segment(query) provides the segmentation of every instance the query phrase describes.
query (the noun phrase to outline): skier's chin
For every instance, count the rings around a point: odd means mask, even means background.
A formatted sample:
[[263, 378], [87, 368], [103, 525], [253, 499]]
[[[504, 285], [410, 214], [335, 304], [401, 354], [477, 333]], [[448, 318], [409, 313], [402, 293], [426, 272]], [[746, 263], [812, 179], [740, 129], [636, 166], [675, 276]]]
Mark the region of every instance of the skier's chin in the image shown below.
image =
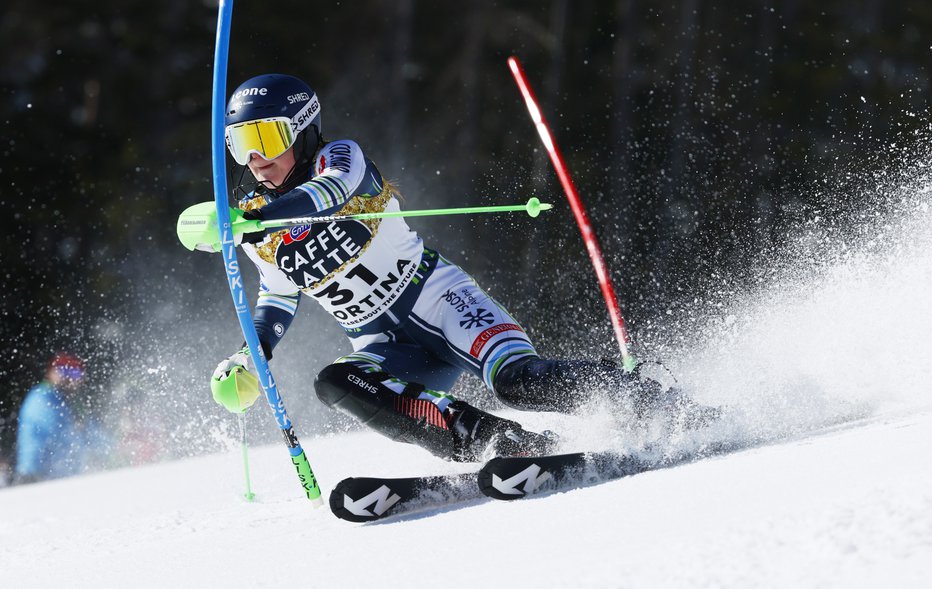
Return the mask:
[[284, 179], [283, 177], [278, 177], [278, 175], [272, 176], [260, 173], [255, 175], [256, 180], [267, 188], [270, 189], [275, 189], [280, 186]]

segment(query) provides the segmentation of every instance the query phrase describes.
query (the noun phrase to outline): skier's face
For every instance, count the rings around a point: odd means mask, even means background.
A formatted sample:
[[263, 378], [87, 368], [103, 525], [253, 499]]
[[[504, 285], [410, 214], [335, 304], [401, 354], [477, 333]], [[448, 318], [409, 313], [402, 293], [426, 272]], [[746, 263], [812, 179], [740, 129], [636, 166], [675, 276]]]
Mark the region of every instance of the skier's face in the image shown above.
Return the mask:
[[257, 181], [262, 182], [269, 188], [273, 189], [281, 185], [295, 164], [294, 147], [288, 149], [278, 157], [271, 160], [267, 160], [255, 153], [250, 154], [250, 158], [247, 164], [248, 168]]

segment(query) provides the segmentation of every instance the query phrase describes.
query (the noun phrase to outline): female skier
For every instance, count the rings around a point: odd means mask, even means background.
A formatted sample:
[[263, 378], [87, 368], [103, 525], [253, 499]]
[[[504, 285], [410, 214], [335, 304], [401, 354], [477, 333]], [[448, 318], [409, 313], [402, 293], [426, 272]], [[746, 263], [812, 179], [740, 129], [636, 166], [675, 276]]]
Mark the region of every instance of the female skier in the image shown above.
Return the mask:
[[[552, 436], [525, 431], [519, 424], [479, 410], [447, 393], [463, 370], [477, 376], [505, 405], [524, 410], [571, 412], [589, 400], [591, 383], [639, 416], [685, 399], [665, 392], [654, 382], [645, 383], [612, 366], [586, 361], [542, 360], [519, 323], [463, 270], [424, 244], [401, 217], [362, 221], [350, 220], [246, 233], [241, 246], [260, 272], [259, 296], [253, 320], [264, 352], [268, 359], [293, 320], [302, 292], [317, 301], [342, 327], [355, 350], [322, 369], [313, 383], [320, 401], [346, 413], [391, 439], [416, 444], [445, 459], [475, 461], [498, 455], [546, 453], [553, 444]], [[292, 75], [267, 74], [247, 80], [231, 96], [226, 110], [225, 131], [228, 150], [237, 164], [247, 167], [256, 182], [238, 186], [243, 196], [234, 215], [265, 221], [300, 217], [400, 210], [396, 191], [353, 140], [325, 141], [321, 133], [321, 106], [313, 89]], [[246, 347], [221, 362], [211, 378], [216, 399], [232, 411], [241, 411], [259, 396], [258, 387], [245, 370], [249, 353]], [[229, 379], [245, 378], [238, 396], [226, 397], [216, 390], [237, 390], [220, 384]]]

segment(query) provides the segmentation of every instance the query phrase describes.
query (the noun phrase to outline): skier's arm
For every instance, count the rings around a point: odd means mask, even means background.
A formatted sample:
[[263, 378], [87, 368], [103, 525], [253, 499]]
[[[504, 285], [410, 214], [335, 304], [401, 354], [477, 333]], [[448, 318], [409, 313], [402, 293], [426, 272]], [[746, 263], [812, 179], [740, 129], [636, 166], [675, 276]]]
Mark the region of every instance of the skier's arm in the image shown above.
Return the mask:
[[[300, 302], [300, 291], [288, 292], [289, 288], [280, 293], [270, 289], [264, 279], [264, 274], [262, 266], [257, 264], [263, 279], [260, 283], [260, 289], [257, 303], [253, 316], [253, 322], [259, 342], [267, 360], [271, 360], [274, 348], [282, 338], [291, 324]], [[214, 379], [222, 379], [238, 366], [248, 368], [248, 357], [249, 351], [244, 341], [240, 349], [218, 365], [213, 375]]]
[[353, 196], [371, 197], [376, 196], [382, 191], [382, 178], [377, 168], [368, 160], [355, 142], [348, 140], [330, 142], [320, 151], [318, 161], [314, 163], [316, 175], [303, 184], [253, 213], [263, 220], [283, 219], [322, 214], [329, 214], [337, 211]]
[[[243, 412], [251, 406], [260, 395], [259, 383], [255, 376], [249, 373], [249, 350], [244, 341], [241, 349], [222, 361], [215, 370], [211, 379], [211, 390], [215, 401], [234, 413]], [[272, 359], [272, 351], [289, 327], [300, 302], [300, 293], [287, 290], [281, 293], [273, 292], [263, 279], [260, 283], [259, 296], [253, 319], [260, 345], [267, 359]], [[264, 275], [262, 266], [258, 264], [260, 275]]]
[[259, 294], [254, 316], [254, 324], [259, 340], [268, 359], [272, 358], [272, 352], [287, 331], [297, 311], [300, 301], [300, 292], [288, 293], [277, 293], [270, 290], [263, 281], [260, 286]]

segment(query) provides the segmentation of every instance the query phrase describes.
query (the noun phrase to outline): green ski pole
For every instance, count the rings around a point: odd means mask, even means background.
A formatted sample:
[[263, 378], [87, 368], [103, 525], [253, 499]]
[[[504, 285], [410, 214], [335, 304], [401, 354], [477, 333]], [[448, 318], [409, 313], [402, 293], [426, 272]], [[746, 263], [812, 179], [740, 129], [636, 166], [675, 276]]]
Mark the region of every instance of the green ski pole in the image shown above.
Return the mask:
[[[264, 221], [242, 219], [242, 212], [237, 209], [232, 209], [232, 229], [234, 234], [239, 234], [258, 231], [271, 227], [281, 227], [351, 220], [362, 220], [403, 217], [431, 216], [512, 212], [525, 212], [533, 218], [539, 217], [540, 212], [552, 209], [551, 204], [541, 202], [535, 196], [522, 205], [504, 205], [380, 212], [342, 215], [315, 216]], [[217, 231], [217, 214], [214, 202], [206, 202], [193, 205], [185, 210], [179, 217], [176, 229], [180, 241], [188, 250], [201, 249], [221, 250]]]
[[[551, 209], [553, 205], [546, 203], [541, 203], [536, 197], [532, 197], [523, 205], [504, 205], [414, 210], [365, 213], [342, 215], [315, 216], [286, 219], [274, 219], [266, 221], [254, 221], [253, 227], [258, 230], [272, 227], [289, 226], [347, 220], [363, 220], [406, 217], [439, 216], [467, 214], [479, 214], [507, 212], [525, 212], [534, 219], [543, 211]], [[249, 220], [243, 220], [245, 229], [251, 229], [247, 224]]]
[[255, 495], [251, 489], [251, 482], [249, 465], [247, 439], [246, 431], [245, 412], [241, 412], [238, 417], [240, 426], [241, 438], [241, 446], [243, 459], [246, 490], [244, 495], [247, 501], [253, 502]]

